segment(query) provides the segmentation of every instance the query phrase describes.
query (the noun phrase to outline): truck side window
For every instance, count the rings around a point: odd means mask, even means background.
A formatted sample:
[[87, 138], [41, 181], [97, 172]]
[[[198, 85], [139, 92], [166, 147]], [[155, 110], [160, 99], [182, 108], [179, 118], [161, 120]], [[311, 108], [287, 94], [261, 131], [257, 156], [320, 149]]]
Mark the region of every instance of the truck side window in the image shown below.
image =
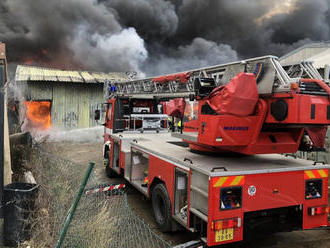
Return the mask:
[[186, 101], [186, 105], [184, 113], [183, 122], [191, 121], [192, 120], [196, 120], [198, 117], [198, 102], [196, 101]]

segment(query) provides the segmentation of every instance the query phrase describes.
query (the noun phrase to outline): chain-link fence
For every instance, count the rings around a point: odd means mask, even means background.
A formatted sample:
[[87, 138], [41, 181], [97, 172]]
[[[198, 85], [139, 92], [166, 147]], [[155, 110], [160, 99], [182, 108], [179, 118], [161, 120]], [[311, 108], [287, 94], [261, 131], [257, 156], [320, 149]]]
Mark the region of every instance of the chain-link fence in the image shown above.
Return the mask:
[[[154, 233], [148, 225], [132, 211], [127, 202], [127, 196], [125, 192], [120, 190], [90, 194], [84, 194], [80, 201], [64, 241], [62, 247], [92, 248], [113, 247], [119, 248], [138, 247], [144, 248], [153, 247], [170, 247], [170, 244]], [[33, 223], [32, 239], [27, 243], [33, 247], [55, 247], [57, 241], [61, 230], [78, 190], [88, 165], [80, 165], [48, 153], [40, 149], [33, 149], [31, 156], [31, 161], [34, 165], [34, 174], [38, 183], [40, 184], [39, 193], [36, 203], [37, 208], [36, 211], [37, 215]], [[92, 173], [85, 189], [89, 189], [97, 187], [99, 183], [95, 173]]]
[[315, 152], [305, 152], [299, 151], [296, 153], [297, 157], [304, 159], [310, 160], [321, 163], [329, 164], [330, 162], [330, 156], [329, 149], [327, 146], [327, 151], [323, 152], [313, 151]]

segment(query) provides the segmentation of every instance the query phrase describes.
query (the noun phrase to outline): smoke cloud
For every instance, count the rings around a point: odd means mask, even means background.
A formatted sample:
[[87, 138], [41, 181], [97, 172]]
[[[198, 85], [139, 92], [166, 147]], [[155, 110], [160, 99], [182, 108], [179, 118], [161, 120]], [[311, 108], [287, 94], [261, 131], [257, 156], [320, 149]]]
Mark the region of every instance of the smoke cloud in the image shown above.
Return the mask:
[[[111, 63], [111, 69], [115, 71], [122, 71], [124, 67], [134, 71], [139, 71], [139, 65], [143, 63], [148, 57], [148, 53], [144, 45], [144, 40], [139, 37], [134, 28], [123, 29], [121, 32], [110, 35], [101, 35], [97, 33], [89, 35], [89, 32], [85, 30], [84, 25], [77, 29], [77, 33], [69, 47], [76, 53], [73, 55], [74, 60], [79, 61], [85, 67], [98, 68], [98, 70], [104, 71], [108, 70], [109, 63]], [[109, 59], [113, 59], [113, 61], [109, 61]]]
[[[194, 38], [191, 44], [180, 46], [176, 48], [167, 48], [164, 54], [161, 49], [158, 53], [154, 52], [154, 56], [150, 58], [147, 64], [143, 69], [147, 74], [157, 74], [178, 72], [196, 68], [209, 66], [230, 61], [237, 59], [237, 53], [229, 45], [223, 44], [218, 44], [215, 42], [206, 40], [202, 38], [198, 37], [199, 38]], [[149, 66], [151, 64], [154, 66]]]
[[103, 126], [96, 126], [98, 127], [85, 128], [70, 130], [57, 130], [53, 128], [43, 132], [37, 132], [34, 134], [34, 138], [37, 142], [41, 142], [45, 141], [50, 142], [70, 142], [74, 143], [89, 142], [102, 142], [103, 140], [104, 128]]
[[74, 69], [97, 71], [135, 71], [149, 75], [154, 75], [184, 70], [268, 54], [281, 55], [306, 43], [330, 40], [330, 0], [284, 0], [280, 1], [262, 0], [153, 0], [57, 0], [53, 1], [33, 0], [1, 0], [0, 5], [0, 40], [7, 43], [8, 59], [12, 64], [22, 63]]

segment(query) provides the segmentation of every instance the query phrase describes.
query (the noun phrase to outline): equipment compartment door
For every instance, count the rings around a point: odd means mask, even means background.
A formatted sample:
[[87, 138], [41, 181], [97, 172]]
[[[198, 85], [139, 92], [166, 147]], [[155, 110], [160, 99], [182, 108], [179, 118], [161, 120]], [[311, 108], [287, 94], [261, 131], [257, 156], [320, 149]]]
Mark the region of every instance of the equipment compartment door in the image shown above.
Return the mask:
[[132, 184], [139, 190], [144, 194], [147, 196], [148, 195], [149, 179], [149, 155], [143, 152], [136, 150], [132, 148], [131, 158], [130, 179], [131, 184]]
[[188, 172], [182, 170], [176, 167], [175, 172], [175, 216], [180, 219], [180, 221], [184, 223], [185, 225], [187, 224], [188, 216]]
[[113, 141], [112, 150], [112, 160], [111, 167], [119, 173], [120, 154], [120, 142], [114, 139]]
[[245, 178], [245, 184], [243, 190], [243, 204], [244, 212], [251, 211], [255, 211], [263, 209], [277, 208], [303, 204], [302, 203], [304, 196], [304, 187], [303, 172], [298, 171], [296, 172], [289, 172], [273, 173], [263, 174], [247, 175]]

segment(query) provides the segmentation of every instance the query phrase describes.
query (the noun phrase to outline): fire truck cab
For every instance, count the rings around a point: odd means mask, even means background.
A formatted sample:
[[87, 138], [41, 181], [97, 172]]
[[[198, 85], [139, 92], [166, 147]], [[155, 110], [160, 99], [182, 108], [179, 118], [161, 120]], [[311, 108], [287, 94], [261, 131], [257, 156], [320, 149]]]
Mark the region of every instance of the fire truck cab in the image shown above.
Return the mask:
[[[155, 133], [168, 132], [167, 127], [167, 115], [163, 114], [165, 106], [159, 101], [152, 98], [134, 98], [134, 99], [127, 97], [115, 97], [108, 100], [106, 114], [106, 120], [104, 126], [104, 144], [103, 153], [108, 165], [106, 171], [109, 176], [113, 176], [113, 171], [109, 168], [113, 168], [117, 173], [122, 174], [124, 169], [119, 167], [120, 156], [124, 156], [119, 150], [119, 142], [111, 138], [111, 134], [122, 133], [140, 133], [144, 134], [149, 133]], [[111, 161], [107, 158], [113, 157]], [[111, 146], [111, 140], [113, 143]], [[112, 152], [110, 148], [113, 148]], [[121, 163], [125, 163], [122, 160]], [[126, 161], [128, 161], [127, 157]]]

